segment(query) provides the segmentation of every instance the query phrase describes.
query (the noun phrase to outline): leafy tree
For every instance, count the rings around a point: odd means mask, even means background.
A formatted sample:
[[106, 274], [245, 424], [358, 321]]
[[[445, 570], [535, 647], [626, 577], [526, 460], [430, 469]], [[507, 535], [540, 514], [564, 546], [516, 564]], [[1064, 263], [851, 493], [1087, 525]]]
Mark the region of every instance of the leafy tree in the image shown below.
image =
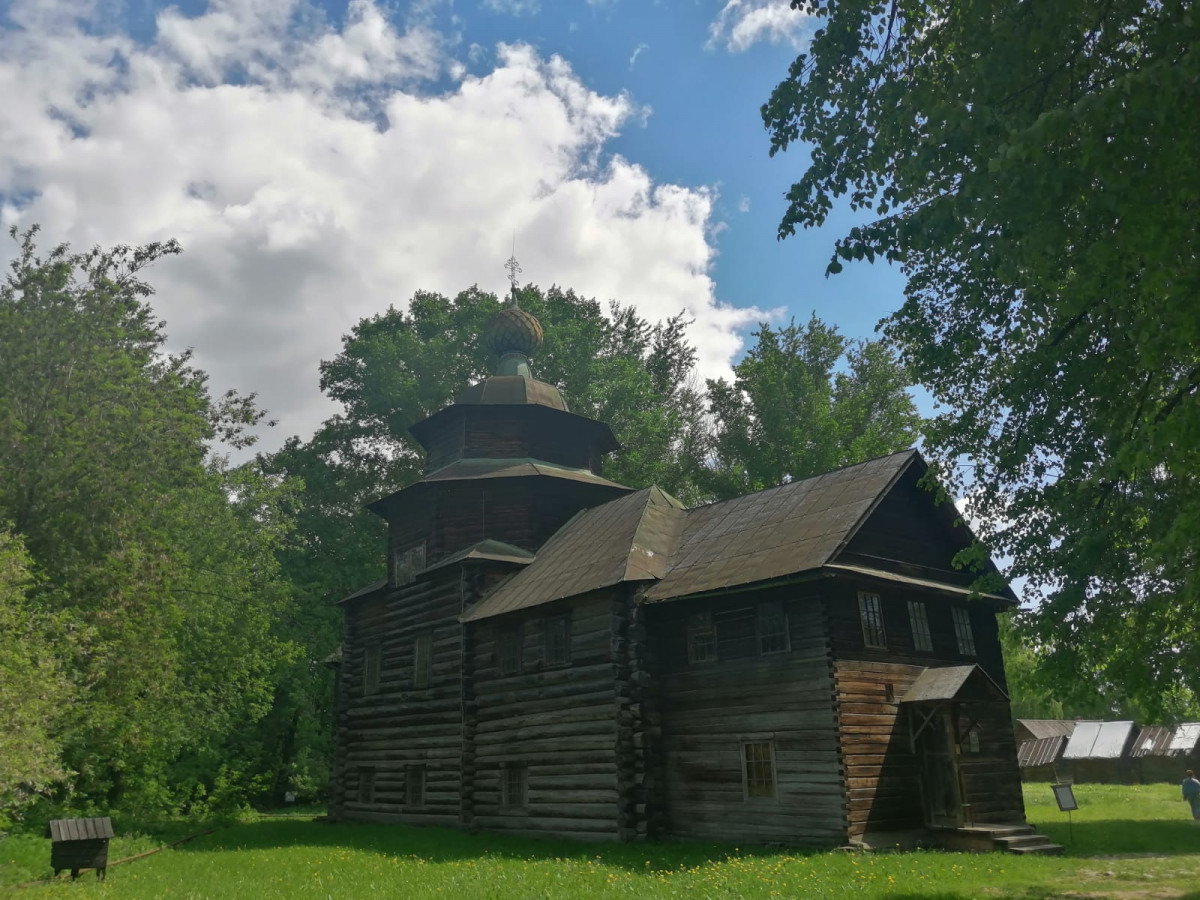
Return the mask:
[[913, 446], [921, 420], [907, 390], [905, 373], [890, 351], [878, 342], [851, 342], [813, 315], [807, 326], [792, 323], [777, 330], [763, 324], [754, 335], [758, 342], [735, 367], [735, 381], [709, 380], [708, 396], [713, 422], [710, 463], [698, 474], [717, 497], [728, 498], [810, 476]]
[[811, 165], [790, 191], [779, 236], [823, 223], [840, 197], [868, 219], [837, 242], [827, 272], [838, 273], [845, 261], [880, 258], [901, 263], [907, 277], [906, 302], [883, 326], [913, 372], [943, 407], [926, 432], [927, 447], [946, 464], [942, 474], [969, 495], [987, 537], [1044, 598], [1031, 630], [1063, 685], [1082, 678], [1095, 694], [1122, 684], [1152, 717], [1169, 713], [1164, 698], [1200, 690], [1200, 643], [1193, 639], [1200, 585], [1200, 318], [1197, 314], [1200, 233], [1200, 16], [1186, 0], [1029, 3], [923, 0], [794, 0], [793, 7], [816, 17], [821, 27], [762, 110], [774, 154], [800, 140], [811, 150]]
[[58, 649], [70, 639], [55, 623], [31, 609], [25, 594], [35, 585], [30, 562], [19, 537], [0, 528], [0, 646], [5, 648], [0, 657], [0, 720], [6, 724], [0, 731], [0, 825], [7, 813], [15, 813], [66, 775], [61, 760], [61, 747], [57, 735], [73, 694], [58, 659]]
[[[179, 252], [174, 242], [73, 253], [64, 245], [38, 257], [34, 229], [17, 235], [18, 251], [0, 292], [0, 517], [10, 520], [32, 558], [38, 580], [25, 591], [28, 616], [55, 622], [72, 640], [58, 645], [62, 672], [74, 688], [75, 705], [50, 737], [62, 744], [62, 765], [74, 773], [71, 804], [168, 806], [196, 787], [171, 781], [171, 766], [183, 756], [213, 746], [264, 711], [275, 671], [287, 650], [271, 633], [272, 618], [287, 600], [286, 585], [278, 578], [277, 546], [288, 526], [284, 489], [248, 471], [230, 469], [210, 448], [217, 439], [243, 445], [251, 439], [243, 427], [261, 419], [250, 397], [210, 398], [204, 373], [164, 351], [165, 333], [146, 300], [151, 290], [138, 273], [164, 255]], [[33, 639], [22, 642], [23, 654], [39, 653]]]

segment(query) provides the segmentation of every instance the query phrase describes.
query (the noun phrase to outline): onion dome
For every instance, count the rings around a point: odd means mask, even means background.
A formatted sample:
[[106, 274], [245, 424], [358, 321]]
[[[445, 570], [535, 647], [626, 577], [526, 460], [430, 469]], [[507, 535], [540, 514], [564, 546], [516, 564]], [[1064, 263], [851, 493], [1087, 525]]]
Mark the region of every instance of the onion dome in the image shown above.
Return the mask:
[[506, 306], [489, 321], [484, 334], [484, 340], [489, 349], [501, 357], [511, 353], [532, 356], [543, 344], [543, 329], [536, 317], [518, 306], [514, 303]]

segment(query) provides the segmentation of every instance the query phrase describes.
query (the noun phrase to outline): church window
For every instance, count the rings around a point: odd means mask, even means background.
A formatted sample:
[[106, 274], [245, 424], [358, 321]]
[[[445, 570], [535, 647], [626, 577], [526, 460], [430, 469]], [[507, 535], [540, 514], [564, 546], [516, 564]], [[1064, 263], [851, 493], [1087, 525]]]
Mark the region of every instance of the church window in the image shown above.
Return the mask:
[[405, 806], [412, 808], [418, 808], [425, 805], [426, 770], [425, 764], [413, 764], [406, 767], [405, 796]]
[[524, 808], [527, 803], [527, 766], [519, 763], [507, 763], [502, 770], [502, 805], [504, 809], [512, 810]]
[[976, 656], [976, 647], [968, 609], [960, 607], [952, 607], [952, 614], [956, 637], [958, 652], [964, 656]]
[[431, 681], [432, 665], [432, 634], [427, 633], [416, 637], [414, 644], [414, 658], [413, 687], [418, 689], [428, 687]]
[[570, 664], [570, 638], [569, 617], [564, 615], [545, 619], [543, 625], [544, 648], [543, 646], [545, 666], [564, 666]]
[[929, 652], [933, 650], [932, 640], [925, 605], [918, 601], [909, 600], [907, 605], [913, 640], [914, 649], [918, 651]]
[[363, 672], [363, 692], [365, 696], [379, 692], [382, 657], [382, 646], [377, 642], [366, 647], [364, 655]]
[[375, 771], [374, 767], [360, 767], [358, 770], [358, 781], [357, 798], [360, 803], [374, 803], [374, 793]]
[[886, 648], [886, 634], [880, 596], [873, 593], [859, 592], [858, 599], [864, 644], [868, 647], [879, 648]]
[[501, 629], [498, 635], [498, 645], [499, 667], [502, 675], [511, 675], [520, 673], [523, 665], [524, 635], [522, 626], [520, 624]]
[[689, 663], [698, 663], [717, 659], [717, 641], [711, 613], [704, 612], [693, 614], [689, 617], [687, 634]]
[[790, 649], [787, 620], [782, 601], [774, 600], [759, 603], [757, 609], [757, 630], [760, 654], [784, 653]]
[[426, 553], [426, 541], [419, 542], [402, 548], [396, 548], [393, 554], [393, 583], [398, 586], [411, 582], [420, 571], [425, 567]]
[[748, 742], [743, 744], [744, 788], [746, 798], [755, 798], [774, 797], [776, 792], [776, 778], [773, 746], [772, 742]]

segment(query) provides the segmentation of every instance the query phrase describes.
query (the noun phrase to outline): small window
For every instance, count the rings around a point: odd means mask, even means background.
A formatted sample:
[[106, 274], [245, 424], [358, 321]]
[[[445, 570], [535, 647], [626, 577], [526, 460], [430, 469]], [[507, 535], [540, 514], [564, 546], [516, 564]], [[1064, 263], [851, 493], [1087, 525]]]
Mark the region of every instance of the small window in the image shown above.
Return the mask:
[[958, 652], [963, 655], [970, 656], [976, 656], [976, 648], [968, 609], [960, 607], [952, 607], [952, 614], [956, 637]]
[[858, 597], [864, 643], [867, 647], [886, 648], [886, 635], [880, 598], [878, 594], [859, 592]]
[[543, 647], [545, 666], [564, 666], [570, 663], [570, 641], [569, 616], [558, 616], [544, 620], [543, 627], [544, 645]]
[[405, 806], [413, 808], [422, 807], [425, 803], [425, 791], [426, 769], [424, 764], [407, 765], [406, 774]]
[[968, 732], [967, 737], [968, 749], [970, 753], [977, 754], [981, 752], [981, 744], [979, 731], [977, 727], [972, 727]]
[[380, 644], [375, 643], [368, 646], [365, 650], [363, 668], [363, 695], [369, 695], [379, 692], [382, 656], [382, 648]]
[[784, 613], [782, 601], [775, 600], [761, 603], [757, 605], [757, 632], [760, 654], [767, 654], [785, 652], [790, 649], [786, 614]]
[[776, 792], [775, 765], [772, 742], [752, 742], [743, 744], [743, 753], [745, 784], [745, 797], [751, 798], [774, 797]]
[[504, 628], [499, 632], [498, 639], [499, 669], [502, 675], [511, 675], [521, 673], [523, 661], [524, 639], [523, 628], [520, 624]]
[[427, 688], [431, 682], [432, 659], [432, 634], [424, 634], [417, 637], [414, 643], [414, 659], [413, 682], [414, 688]]
[[501, 802], [502, 808], [509, 810], [522, 809], [527, 805], [527, 766], [523, 764], [509, 763], [502, 768], [502, 795]]
[[913, 640], [914, 649], [918, 651], [931, 652], [933, 649], [931, 633], [929, 627], [926, 609], [924, 603], [909, 600], [907, 605]]
[[359, 802], [364, 803], [374, 803], [374, 795], [375, 769], [371, 767], [360, 767], [358, 771], [358, 782], [357, 797]]
[[393, 554], [393, 574], [394, 584], [401, 585], [411, 582], [420, 571], [425, 567], [426, 551], [426, 542], [422, 541], [416, 544], [396, 549]]
[[691, 615], [688, 620], [687, 638], [688, 642], [688, 663], [699, 663], [717, 659], [717, 641], [711, 613], [704, 612]]

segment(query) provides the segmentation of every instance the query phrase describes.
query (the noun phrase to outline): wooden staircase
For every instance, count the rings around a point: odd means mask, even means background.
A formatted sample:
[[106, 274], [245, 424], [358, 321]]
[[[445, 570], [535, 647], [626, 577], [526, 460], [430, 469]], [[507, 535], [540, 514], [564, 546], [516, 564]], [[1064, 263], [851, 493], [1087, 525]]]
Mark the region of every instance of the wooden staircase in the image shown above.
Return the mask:
[[1022, 855], [1060, 855], [1064, 849], [1062, 845], [1056, 844], [1037, 832], [1033, 825], [981, 824], [956, 828], [935, 829], [939, 838], [947, 849], [981, 852], [998, 851]]

